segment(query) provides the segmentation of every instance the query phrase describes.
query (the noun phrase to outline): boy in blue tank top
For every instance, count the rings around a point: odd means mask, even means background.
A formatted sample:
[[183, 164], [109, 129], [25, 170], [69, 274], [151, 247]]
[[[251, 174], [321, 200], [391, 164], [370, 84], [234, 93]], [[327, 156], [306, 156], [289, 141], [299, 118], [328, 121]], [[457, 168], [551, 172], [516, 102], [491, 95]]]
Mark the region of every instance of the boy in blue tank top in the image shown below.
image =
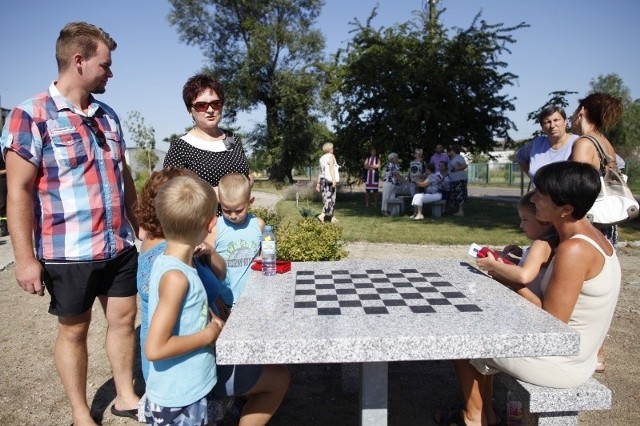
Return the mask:
[[207, 294], [193, 263], [193, 256], [196, 246], [202, 243], [216, 224], [217, 201], [213, 188], [207, 183], [198, 178], [190, 176], [178, 176], [165, 183], [158, 191], [155, 202], [156, 213], [167, 242], [165, 251], [155, 259], [149, 282], [149, 312], [150, 324], [144, 351], [151, 364], [146, 389], [145, 417], [147, 424], [160, 425], [204, 425], [208, 423], [207, 406], [207, 396], [216, 384], [217, 378], [213, 345], [225, 324], [208, 306]]
[[251, 183], [245, 175], [238, 173], [226, 174], [220, 181], [218, 188], [218, 195], [222, 213], [222, 220], [219, 220], [215, 229], [215, 250], [226, 260], [227, 274], [221, 284], [220, 297], [229, 308], [233, 306], [244, 288], [250, 272], [251, 263], [258, 257], [265, 224], [263, 220], [247, 212], [254, 199], [251, 195]]

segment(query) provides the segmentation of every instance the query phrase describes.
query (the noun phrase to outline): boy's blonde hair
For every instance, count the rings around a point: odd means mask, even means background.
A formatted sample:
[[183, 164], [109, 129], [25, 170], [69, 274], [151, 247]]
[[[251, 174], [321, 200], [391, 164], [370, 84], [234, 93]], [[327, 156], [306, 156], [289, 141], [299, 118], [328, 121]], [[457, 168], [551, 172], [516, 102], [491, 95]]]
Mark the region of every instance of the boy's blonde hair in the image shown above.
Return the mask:
[[230, 173], [225, 175], [220, 179], [218, 187], [218, 194], [221, 203], [225, 203], [235, 204], [244, 201], [249, 203], [251, 195], [251, 184], [249, 179], [244, 174], [238, 173]]
[[216, 215], [217, 207], [217, 201], [215, 193], [211, 185], [199, 178], [186, 175], [175, 177], [163, 185], [158, 191], [155, 201], [155, 210], [166, 239], [178, 241], [184, 243], [194, 243], [212, 218]]
[[332, 148], [333, 150], [333, 144], [329, 142], [328, 142], [324, 144], [323, 143], [322, 149], [324, 153], [328, 153]]

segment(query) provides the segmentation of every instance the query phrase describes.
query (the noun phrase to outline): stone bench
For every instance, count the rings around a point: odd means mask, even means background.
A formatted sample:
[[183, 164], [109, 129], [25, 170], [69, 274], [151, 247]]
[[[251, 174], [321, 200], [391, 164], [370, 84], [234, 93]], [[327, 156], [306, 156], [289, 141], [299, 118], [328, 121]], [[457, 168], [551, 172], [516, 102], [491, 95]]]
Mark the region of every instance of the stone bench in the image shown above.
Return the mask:
[[[499, 373], [497, 377], [500, 382], [514, 394], [515, 398], [521, 402], [523, 407], [522, 425], [559, 426], [578, 426], [578, 412], [583, 411], [610, 410], [612, 405], [612, 391], [592, 377], [582, 385], [573, 388], [563, 389], [544, 387], [527, 383], [514, 378], [504, 373]], [[502, 406], [506, 408], [506, 400]]]
[[[441, 218], [444, 209], [447, 203], [444, 199], [439, 201], [423, 204], [423, 211], [425, 206], [429, 206], [431, 209], [431, 216], [434, 218]], [[400, 195], [402, 196], [397, 196], [396, 200], [401, 200], [402, 202], [400, 209], [399, 214], [403, 214], [405, 211], [409, 211], [413, 212], [413, 208], [411, 204], [413, 197], [408, 195]], [[393, 216], [393, 212], [391, 215]]]
[[399, 216], [404, 213], [404, 201], [400, 198], [391, 198], [393, 199], [389, 199], [387, 204], [387, 208], [391, 216]]
[[426, 205], [429, 205], [431, 208], [431, 216], [434, 218], [441, 218], [443, 210], [447, 203], [446, 200], [443, 199], [436, 202], [429, 203], [425, 204], [423, 204], [423, 210]]

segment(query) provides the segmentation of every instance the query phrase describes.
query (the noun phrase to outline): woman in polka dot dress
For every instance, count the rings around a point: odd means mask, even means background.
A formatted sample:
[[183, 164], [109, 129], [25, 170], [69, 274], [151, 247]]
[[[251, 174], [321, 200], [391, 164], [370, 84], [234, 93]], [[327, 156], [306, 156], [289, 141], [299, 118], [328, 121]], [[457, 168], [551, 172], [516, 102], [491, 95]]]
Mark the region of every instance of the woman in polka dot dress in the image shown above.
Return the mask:
[[172, 142], [163, 164], [164, 168], [172, 167], [189, 169], [197, 174], [201, 178], [211, 184], [216, 190], [220, 179], [228, 173], [243, 173], [251, 179], [248, 163], [243, 147], [234, 134], [228, 132], [218, 127], [224, 103], [224, 93], [222, 85], [212, 77], [202, 74], [198, 74], [188, 79], [183, 88], [183, 99], [186, 107], [193, 119], [195, 126], [187, 134]]

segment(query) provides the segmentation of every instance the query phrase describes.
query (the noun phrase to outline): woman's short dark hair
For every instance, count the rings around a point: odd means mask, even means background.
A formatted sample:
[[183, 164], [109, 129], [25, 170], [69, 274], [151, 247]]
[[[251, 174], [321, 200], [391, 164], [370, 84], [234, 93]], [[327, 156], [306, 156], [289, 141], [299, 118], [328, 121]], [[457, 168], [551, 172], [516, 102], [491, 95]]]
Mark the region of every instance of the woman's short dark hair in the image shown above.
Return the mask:
[[436, 169], [436, 167], [433, 163], [429, 162], [425, 165], [426, 169], [433, 173], [435, 173]]
[[568, 161], [546, 164], [538, 170], [534, 177], [534, 183], [537, 191], [550, 197], [554, 204], [558, 206], [569, 205], [573, 207], [573, 219], [582, 219], [593, 205], [601, 190], [600, 174], [593, 166], [587, 163]]
[[449, 150], [453, 151], [457, 154], [460, 154], [462, 149], [460, 145], [458, 144], [452, 144], [451, 146], [450, 144]]
[[190, 111], [194, 100], [202, 93], [206, 90], [209, 89], [213, 90], [218, 96], [220, 100], [224, 103], [224, 92], [222, 84], [212, 77], [206, 74], [197, 74], [187, 80], [187, 81], [183, 87], [182, 96], [183, 94], [183, 100], [188, 111]]
[[544, 120], [545, 119], [555, 113], [559, 113], [565, 121], [567, 118], [567, 116], [565, 111], [561, 106], [553, 105], [545, 107], [539, 114], [538, 117], [538, 122], [541, 126], [542, 125]]

